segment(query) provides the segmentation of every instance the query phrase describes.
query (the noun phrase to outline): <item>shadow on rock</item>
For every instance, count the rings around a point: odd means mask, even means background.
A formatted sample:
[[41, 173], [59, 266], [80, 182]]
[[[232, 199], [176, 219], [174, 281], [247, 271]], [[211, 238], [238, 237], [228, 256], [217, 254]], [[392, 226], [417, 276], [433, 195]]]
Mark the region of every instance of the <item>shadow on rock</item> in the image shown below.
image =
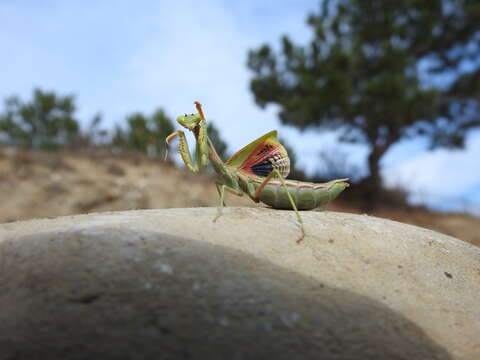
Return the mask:
[[93, 227], [82, 230], [42, 233], [0, 243], [0, 289], [1, 359], [121, 359], [434, 359], [451, 359], [446, 351], [426, 336], [415, 324], [376, 301], [345, 290], [335, 289], [232, 249], [154, 232]]

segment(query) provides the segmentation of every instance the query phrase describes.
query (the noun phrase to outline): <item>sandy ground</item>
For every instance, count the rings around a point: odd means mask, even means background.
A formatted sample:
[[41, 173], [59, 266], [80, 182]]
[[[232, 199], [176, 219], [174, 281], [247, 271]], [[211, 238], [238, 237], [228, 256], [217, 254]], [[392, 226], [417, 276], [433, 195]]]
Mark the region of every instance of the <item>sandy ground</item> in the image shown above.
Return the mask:
[[[34, 152], [0, 148], [0, 190], [2, 198], [0, 205], [0, 223], [21, 220], [103, 211], [206, 206], [217, 206], [218, 198], [212, 174], [194, 175], [169, 163], [151, 159], [139, 155], [115, 156], [109, 154], [67, 153], [54, 153]], [[418, 209], [402, 210], [380, 209], [370, 214], [428, 228], [447, 234], [480, 246], [480, 218], [454, 213], [436, 213]], [[338, 199], [325, 207], [330, 210], [358, 213], [362, 211]], [[246, 197], [241, 198], [227, 194], [227, 205], [244, 206], [258, 206]]]

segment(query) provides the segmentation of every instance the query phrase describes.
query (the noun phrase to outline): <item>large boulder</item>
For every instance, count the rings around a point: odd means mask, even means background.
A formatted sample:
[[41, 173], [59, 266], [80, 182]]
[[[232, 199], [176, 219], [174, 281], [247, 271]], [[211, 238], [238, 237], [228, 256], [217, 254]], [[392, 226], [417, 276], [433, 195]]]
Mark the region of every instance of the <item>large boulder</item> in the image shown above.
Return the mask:
[[480, 249], [456, 239], [421, 228], [367, 216], [328, 212], [302, 212], [307, 237], [297, 246], [299, 231], [293, 212], [258, 208], [228, 208], [217, 222], [212, 222], [216, 209], [196, 208], [104, 213], [0, 224], [0, 359], [150, 359], [480, 359]]

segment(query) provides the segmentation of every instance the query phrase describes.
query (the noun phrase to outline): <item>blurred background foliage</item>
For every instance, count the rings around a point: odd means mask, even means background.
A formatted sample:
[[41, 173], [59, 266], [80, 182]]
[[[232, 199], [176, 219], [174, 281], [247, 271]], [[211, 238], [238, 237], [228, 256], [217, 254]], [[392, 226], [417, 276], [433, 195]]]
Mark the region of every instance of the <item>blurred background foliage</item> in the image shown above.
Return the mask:
[[[58, 95], [53, 92], [34, 89], [31, 100], [23, 101], [14, 95], [4, 101], [4, 109], [0, 114], [0, 143], [4, 145], [15, 146], [27, 149], [54, 150], [65, 149], [73, 149], [81, 147], [107, 147], [122, 152], [138, 152], [154, 157], [164, 157], [166, 149], [165, 138], [175, 131], [174, 121], [161, 109], [157, 109], [150, 115], [146, 115], [140, 112], [136, 112], [128, 115], [110, 131], [102, 128], [102, 115], [96, 114], [85, 129], [80, 128], [82, 121], [75, 117], [75, 98], [71, 96]], [[213, 123], [209, 121], [207, 129], [210, 138], [216, 148], [219, 155], [224, 159], [228, 158], [227, 144], [221, 137], [220, 133]]]
[[28, 148], [53, 150], [74, 143], [78, 138], [80, 134], [79, 120], [74, 117], [75, 107], [73, 96], [59, 96], [52, 92], [45, 92], [36, 88], [33, 92], [32, 100], [28, 102], [24, 102], [17, 97], [13, 96], [5, 100], [4, 110], [0, 115], [0, 131], [3, 135], [3, 142], [10, 145]]
[[[341, 130], [341, 142], [362, 143], [369, 145], [368, 165], [369, 175], [357, 189], [361, 189], [365, 201], [373, 205], [378, 200], [382, 182], [379, 163], [382, 157], [392, 145], [403, 139], [421, 135], [429, 138], [432, 149], [438, 147], [462, 148], [468, 132], [480, 125], [480, 2], [476, 0], [412, 0], [397, 2], [386, 0], [324, 0], [319, 11], [307, 17], [314, 38], [306, 45], [294, 44], [287, 35], [283, 37], [278, 51], [267, 43], [248, 53], [248, 66], [253, 74], [251, 89], [259, 106], [264, 107], [269, 104], [279, 105], [281, 110], [279, 114], [282, 123], [301, 128], [324, 128]], [[442, 86], [436, 86], [427, 80], [429, 75], [440, 76], [447, 73], [453, 80]]]
[[164, 141], [166, 137], [174, 131], [174, 126], [172, 121], [165, 113], [162, 109], [157, 109], [150, 117], [139, 112], [127, 115], [124, 122], [124, 126], [118, 124], [115, 128], [112, 140], [112, 145], [118, 148], [125, 150], [137, 151], [152, 156], [164, 156], [166, 148]]

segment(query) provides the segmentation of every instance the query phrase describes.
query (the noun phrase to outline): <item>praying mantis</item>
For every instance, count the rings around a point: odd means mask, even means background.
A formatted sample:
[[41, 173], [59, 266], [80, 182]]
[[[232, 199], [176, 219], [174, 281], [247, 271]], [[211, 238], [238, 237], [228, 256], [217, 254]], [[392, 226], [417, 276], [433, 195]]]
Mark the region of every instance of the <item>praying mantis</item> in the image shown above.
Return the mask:
[[196, 141], [196, 160], [192, 159], [185, 134], [182, 130], [178, 130], [169, 135], [165, 140], [167, 145], [174, 137], [179, 137], [179, 152], [184, 163], [191, 172], [198, 173], [202, 168], [206, 168], [210, 161], [219, 178], [215, 184], [220, 197], [220, 202], [214, 222], [222, 215], [226, 191], [238, 196], [246, 194], [256, 203], [261, 202], [275, 209], [283, 209], [294, 210], [301, 234], [297, 241], [298, 245], [305, 237], [304, 224], [298, 210], [308, 210], [316, 208], [336, 198], [348, 185], [348, 178], [332, 180], [326, 183], [312, 183], [285, 179], [290, 171], [290, 161], [286, 149], [278, 140], [276, 130], [271, 131], [252, 142], [233, 155], [225, 163], [218, 155], [211, 140], [208, 138], [206, 121], [201, 104], [197, 100], [195, 103], [197, 114], [186, 115], [177, 117], [176, 121], [183, 127], [193, 133]]

